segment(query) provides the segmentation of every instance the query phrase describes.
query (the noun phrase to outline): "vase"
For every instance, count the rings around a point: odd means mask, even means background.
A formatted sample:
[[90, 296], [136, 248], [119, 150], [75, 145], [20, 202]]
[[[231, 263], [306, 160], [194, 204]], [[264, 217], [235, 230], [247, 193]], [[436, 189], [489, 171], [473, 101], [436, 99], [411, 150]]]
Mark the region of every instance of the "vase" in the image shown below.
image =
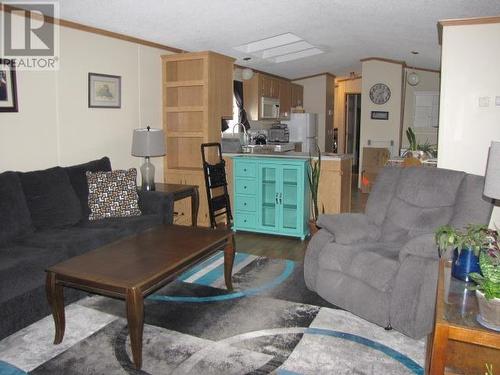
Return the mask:
[[480, 317], [478, 319], [479, 323], [488, 327], [496, 330], [500, 330], [500, 298], [495, 298], [488, 300], [482, 291], [476, 289], [476, 294], [478, 302], [479, 309], [479, 313]]
[[455, 249], [453, 254], [452, 271], [452, 276], [458, 279], [467, 282], [473, 281], [468, 275], [473, 272], [480, 273], [479, 258], [475, 255], [473, 250], [469, 248], [463, 248], [459, 254], [458, 249]]

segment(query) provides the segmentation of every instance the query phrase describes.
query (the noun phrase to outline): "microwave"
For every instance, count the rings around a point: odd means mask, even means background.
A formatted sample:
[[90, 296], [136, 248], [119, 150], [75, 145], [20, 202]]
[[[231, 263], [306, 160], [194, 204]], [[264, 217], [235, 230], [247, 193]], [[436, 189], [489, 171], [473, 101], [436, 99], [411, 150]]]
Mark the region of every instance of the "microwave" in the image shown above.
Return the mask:
[[280, 103], [279, 99], [266, 97], [262, 97], [261, 100], [261, 108], [260, 117], [263, 119], [275, 119], [279, 118], [280, 112]]

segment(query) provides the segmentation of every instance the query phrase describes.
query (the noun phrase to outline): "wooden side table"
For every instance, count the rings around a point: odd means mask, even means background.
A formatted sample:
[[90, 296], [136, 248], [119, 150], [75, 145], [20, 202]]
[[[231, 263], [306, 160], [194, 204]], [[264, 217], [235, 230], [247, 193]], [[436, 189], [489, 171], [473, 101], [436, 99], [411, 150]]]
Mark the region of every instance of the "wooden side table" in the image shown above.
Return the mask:
[[493, 364], [495, 372], [500, 368], [500, 333], [483, 327], [477, 322], [478, 306], [475, 292], [467, 289], [466, 283], [450, 276], [451, 269], [449, 261], [441, 260], [439, 267], [439, 274], [434, 329], [432, 334], [428, 336], [427, 345], [426, 370], [428, 374], [485, 374], [485, 363]]
[[197, 222], [199, 207], [199, 195], [198, 186], [194, 185], [175, 184], [163, 183], [155, 183], [156, 191], [167, 193], [172, 193], [174, 201], [180, 200], [186, 198], [191, 197], [191, 212], [192, 226], [195, 227], [197, 226]]

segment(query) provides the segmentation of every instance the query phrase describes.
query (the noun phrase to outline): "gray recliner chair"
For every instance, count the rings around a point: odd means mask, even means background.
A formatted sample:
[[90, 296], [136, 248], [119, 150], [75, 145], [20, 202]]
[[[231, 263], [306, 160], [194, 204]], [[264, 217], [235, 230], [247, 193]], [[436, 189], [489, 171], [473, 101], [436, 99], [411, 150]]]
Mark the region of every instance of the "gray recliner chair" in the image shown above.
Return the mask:
[[370, 194], [364, 214], [320, 215], [318, 225], [322, 228], [314, 235], [309, 243], [305, 257], [304, 274], [307, 287], [335, 305], [383, 327], [391, 327], [413, 338], [420, 338], [432, 332], [438, 269], [438, 254], [434, 241], [434, 230], [445, 223], [461, 228], [469, 223], [488, 224], [493, 204], [482, 197], [484, 178], [462, 172], [428, 167], [401, 168], [397, 167], [385, 167], [380, 173]]

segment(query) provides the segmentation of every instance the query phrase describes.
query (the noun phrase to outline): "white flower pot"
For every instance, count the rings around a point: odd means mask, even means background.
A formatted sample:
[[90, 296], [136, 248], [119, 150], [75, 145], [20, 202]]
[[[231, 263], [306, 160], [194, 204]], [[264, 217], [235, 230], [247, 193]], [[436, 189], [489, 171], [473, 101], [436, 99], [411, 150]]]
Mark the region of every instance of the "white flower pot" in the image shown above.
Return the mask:
[[500, 328], [500, 298], [496, 298], [487, 300], [483, 292], [476, 290], [476, 294], [478, 301], [480, 315], [483, 321], [493, 326]]

